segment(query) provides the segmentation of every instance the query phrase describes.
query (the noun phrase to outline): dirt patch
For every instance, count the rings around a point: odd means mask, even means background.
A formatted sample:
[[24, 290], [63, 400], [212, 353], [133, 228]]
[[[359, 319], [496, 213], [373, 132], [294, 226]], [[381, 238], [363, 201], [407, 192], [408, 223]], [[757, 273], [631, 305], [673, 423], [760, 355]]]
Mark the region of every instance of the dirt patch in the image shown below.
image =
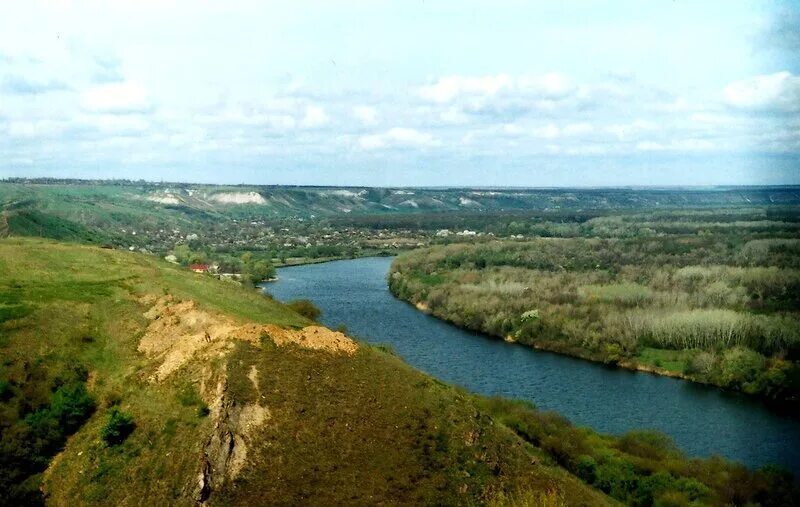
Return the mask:
[[277, 327], [268, 325], [263, 327], [267, 335], [278, 345], [295, 344], [308, 349], [321, 350], [333, 353], [343, 353], [351, 355], [357, 350], [357, 346], [354, 341], [342, 333], [334, 331], [321, 326], [309, 326], [299, 330], [288, 330]]
[[96, 385], [97, 381], [98, 374], [97, 371], [93, 370], [88, 373], [88, 374], [86, 382], [86, 387], [89, 392], [93, 391]]
[[320, 326], [311, 326], [298, 330], [283, 329], [275, 325], [246, 324], [242, 325], [227, 317], [198, 309], [193, 301], [175, 301], [170, 295], [156, 299], [139, 299], [144, 303], [153, 306], [143, 315], [151, 321], [139, 343], [138, 350], [161, 361], [151, 380], [161, 381], [193, 359], [210, 359], [227, 353], [235, 340], [243, 340], [260, 347], [262, 336], [267, 336], [277, 345], [295, 344], [305, 348], [333, 353], [353, 354], [357, 349], [356, 343], [345, 335]]
[[258, 370], [254, 364], [248, 372], [248, 378], [251, 382], [256, 392], [260, 394], [260, 390], [258, 382]]
[[205, 504], [213, 491], [220, 489], [225, 483], [234, 480], [247, 464], [248, 447], [258, 438], [257, 432], [267, 423], [271, 416], [268, 408], [255, 403], [240, 406], [228, 391], [227, 378], [223, 376], [218, 380], [211, 405], [211, 415], [213, 422], [213, 430], [204, 447], [195, 487], [192, 495], [198, 504]]

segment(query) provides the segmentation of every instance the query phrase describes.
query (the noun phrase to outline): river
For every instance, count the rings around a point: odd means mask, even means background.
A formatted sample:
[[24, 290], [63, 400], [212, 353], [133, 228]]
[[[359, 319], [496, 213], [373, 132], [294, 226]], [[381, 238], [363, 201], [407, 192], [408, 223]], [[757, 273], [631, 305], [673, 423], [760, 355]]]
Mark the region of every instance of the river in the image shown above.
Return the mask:
[[478, 393], [530, 400], [542, 409], [559, 412], [576, 424], [590, 427], [601, 432], [619, 434], [632, 429], [656, 429], [670, 436], [683, 451], [692, 456], [720, 455], [754, 467], [774, 463], [800, 474], [800, 421], [772, 411], [757, 400], [680, 380], [616, 368], [512, 344], [460, 329], [421, 312], [392, 296], [387, 287], [386, 277], [392, 258], [366, 258], [278, 269], [279, 280], [266, 285], [265, 290], [281, 301], [303, 298], [311, 299], [322, 311], [322, 322], [331, 328], [344, 323], [350, 335], [374, 344], [388, 344], [411, 365], [440, 379]]

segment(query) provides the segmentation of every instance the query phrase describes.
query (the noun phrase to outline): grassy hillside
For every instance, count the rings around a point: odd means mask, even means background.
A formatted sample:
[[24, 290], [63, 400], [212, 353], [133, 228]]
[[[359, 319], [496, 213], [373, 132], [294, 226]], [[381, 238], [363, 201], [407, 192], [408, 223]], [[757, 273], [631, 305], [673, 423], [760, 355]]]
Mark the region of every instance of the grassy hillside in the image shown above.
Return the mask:
[[[2, 349], [0, 423], [2, 430], [2, 502], [36, 501], [41, 483], [51, 504], [192, 504], [201, 497], [213, 504], [276, 503], [373, 503], [390, 499], [407, 503], [447, 503], [490, 499], [505, 491], [535, 491], [586, 504], [609, 502], [554, 464], [530, 465], [543, 454], [477, 411], [467, 395], [418, 373], [391, 355], [361, 345], [351, 354], [312, 349], [281, 340], [279, 331], [262, 332], [254, 339], [251, 328], [233, 328], [232, 336], [219, 338], [221, 326], [269, 324], [298, 330], [310, 322], [258, 293], [181, 270], [146, 256], [41, 241], [12, 239], [0, 241], [0, 345]], [[139, 351], [147, 341], [192, 340], [192, 332], [181, 334], [170, 326], [194, 326], [198, 321], [210, 336], [212, 349], [198, 349], [173, 370], [165, 369], [181, 347], [162, 354]], [[110, 446], [101, 438], [113, 411], [130, 415], [136, 427], [121, 444]], [[220, 441], [237, 450], [229, 456], [219, 456]], [[205, 491], [197, 483], [204, 466], [207, 479]]]
[[620, 439], [597, 435], [525, 404], [479, 398], [425, 376], [389, 353], [319, 327], [260, 293], [190, 272], [143, 255], [29, 239], [0, 239], [0, 432], [0, 504], [131, 505], [378, 504], [605, 505], [619, 500], [636, 505], [740, 504], [748, 501], [771, 505], [792, 502], [791, 479], [776, 471], [753, 472], [721, 460], [688, 460], [657, 434], [632, 434]]
[[[55, 216], [68, 222], [116, 234], [124, 227], [177, 228], [201, 224], [209, 225], [233, 219], [275, 219], [292, 216], [309, 217], [331, 217], [419, 214], [426, 212], [453, 212], [466, 213], [526, 210], [616, 210], [727, 207], [790, 206], [800, 204], [800, 191], [795, 187], [741, 187], [702, 189], [459, 189], [334, 188], [328, 187], [254, 186], [222, 186], [175, 183], [54, 181], [0, 181], [0, 209], [12, 214], [36, 211]], [[16, 229], [18, 234], [41, 235], [35, 227], [29, 229], [20, 224]]]

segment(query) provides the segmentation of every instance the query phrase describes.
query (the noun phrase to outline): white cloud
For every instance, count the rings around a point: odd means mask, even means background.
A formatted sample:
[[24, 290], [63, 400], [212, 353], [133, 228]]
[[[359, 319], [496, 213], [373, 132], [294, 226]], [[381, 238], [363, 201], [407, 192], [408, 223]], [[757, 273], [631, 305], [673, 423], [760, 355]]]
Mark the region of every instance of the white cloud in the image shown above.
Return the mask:
[[64, 122], [46, 119], [40, 119], [38, 120], [13, 120], [7, 124], [7, 135], [11, 138], [22, 138], [29, 139], [51, 137], [56, 136], [64, 132], [66, 126]]
[[576, 136], [574, 137], [584, 136], [590, 134], [594, 132], [594, 128], [591, 124], [584, 122], [579, 123], [575, 123], [567, 125], [563, 128], [564, 135], [569, 136]]
[[431, 85], [424, 86], [419, 89], [419, 94], [421, 98], [432, 102], [444, 104], [463, 99], [470, 101], [475, 105], [479, 105], [484, 101], [502, 95], [534, 98], [544, 102], [544, 108], [548, 107], [547, 101], [560, 100], [577, 91], [577, 89], [566, 75], [554, 72], [541, 75], [527, 76], [511, 76], [507, 74], [502, 74], [491, 76], [450, 76], [441, 78]]
[[749, 110], [761, 110], [791, 112], [800, 111], [800, 76], [795, 76], [785, 71], [769, 75], [761, 75], [731, 83], [724, 88], [723, 95], [726, 102], [733, 107]]
[[201, 123], [215, 129], [224, 129], [230, 131], [237, 129], [267, 129], [272, 134], [291, 134], [294, 130], [294, 135], [301, 135], [300, 130], [312, 131], [320, 129], [330, 124], [332, 120], [324, 107], [293, 97], [275, 97], [255, 102], [236, 102], [216, 104], [204, 108], [202, 114], [196, 115], [191, 119], [195, 123]]
[[644, 141], [637, 143], [635, 147], [637, 151], [650, 152], [670, 151], [675, 152], [690, 152], [710, 150], [715, 148], [714, 142], [704, 139], [698, 139], [691, 138], [687, 139], [679, 139], [666, 142]]
[[130, 81], [121, 83], [114, 83], [93, 87], [85, 91], [81, 96], [81, 105], [89, 111], [115, 113], [138, 112], [146, 110], [150, 107], [147, 92], [144, 87], [135, 82]]
[[489, 96], [497, 94], [499, 91], [512, 85], [512, 79], [507, 75], [501, 74], [496, 76], [471, 77], [457, 76], [451, 76], [440, 78], [436, 83], [420, 88], [420, 96], [424, 99], [440, 103], [447, 103], [462, 95], [466, 95]]
[[133, 114], [129, 115], [99, 114], [85, 115], [76, 120], [81, 124], [103, 131], [130, 131], [139, 132], [147, 130], [151, 124], [144, 115]]
[[659, 130], [658, 124], [647, 120], [638, 119], [628, 123], [617, 123], [606, 126], [604, 130], [614, 136], [620, 141], [626, 141], [640, 136], [645, 132], [650, 132]]
[[451, 107], [439, 113], [439, 118], [443, 123], [453, 125], [463, 125], [469, 121], [469, 117], [464, 111], [457, 107]]
[[562, 98], [576, 90], [568, 77], [560, 73], [552, 72], [539, 76], [523, 76], [516, 81], [516, 88], [522, 91], [531, 92], [543, 97], [553, 99]]
[[511, 136], [515, 136], [519, 135], [524, 134], [525, 130], [520, 126], [516, 124], [512, 123], [507, 123], [509, 124], [502, 125], [501, 129], [504, 134]]
[[428, 147], [437, 145], [438, 143], [431, 134], [426, 133], [410, 128], [404, 128], [396, 127], [382, 133], [363, 136], [358, 139], [358, 144], [361, 149], [368, 150], [380, 149], [381, 148], [402, 146], [409, 147]]
[[372, 107], [366, 106], [357, 106], [352, 109], [352, 113], [355, 118], [360, 121], [362, 125], [369, 126], [375, 125], [378, 120], [378, 113], [376, 109]]
[[304, 115], [300, 122], [300, 126], [304, 128], [317, 128], [323, 126], [329, 122], [329, 117], [321, 107], [309, 105], [306, 107]]
[[558, 138], [561, 134], [561, 130], [555, 124], [549, 124], [544, 126], [540, 127], [534, 129], [532, 133], [534, 137], [545, 139], [550, 139], [550, 140]]

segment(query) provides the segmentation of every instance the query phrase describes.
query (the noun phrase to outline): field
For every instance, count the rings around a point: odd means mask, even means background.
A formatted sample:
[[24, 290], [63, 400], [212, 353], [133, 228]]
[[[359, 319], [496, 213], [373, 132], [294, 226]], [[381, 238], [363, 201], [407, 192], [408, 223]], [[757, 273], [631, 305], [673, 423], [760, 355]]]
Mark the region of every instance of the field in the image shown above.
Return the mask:
[[454, 244], [409, 252], [395, 260], [389, 282], [395, 296], [423, 305], [437, 316], [461, 326], [512, 341], [590, 359], [682, 377], [777, 400], [797, 400], [800, 393], [800, 373], [797, 362], [800, 352], [800, 240], [796, 239], [800, 216], [794, 209], [782, 210], [780, 220], [772, 220], [767, 212], [719, 209], [666, 212], [644, 212], [596, 217], [573, 227], [575, 234], [514, 241], [478, 241], [473, 245]]

